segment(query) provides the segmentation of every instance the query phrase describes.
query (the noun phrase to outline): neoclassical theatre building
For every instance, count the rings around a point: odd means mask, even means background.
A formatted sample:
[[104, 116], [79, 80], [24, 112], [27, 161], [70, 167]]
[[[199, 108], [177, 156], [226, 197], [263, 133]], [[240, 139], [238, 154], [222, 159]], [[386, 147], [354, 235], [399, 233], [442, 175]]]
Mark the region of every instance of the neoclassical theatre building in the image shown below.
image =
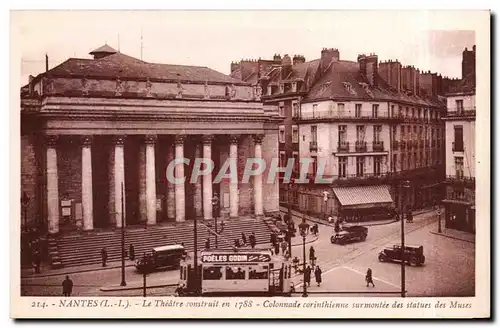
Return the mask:
[[[122, 206], [126, 225], [154, 225], [164, 222], [180, 222], [196, 218], [212, 219], [212, 198], [216, 193], [220, 200], [221, 215], [227, 217], [271, 215], [279, 211], [278, 182], [267, 183], [268, 166], [263, 173], [242, 183], [242, 177], [247, 157], [261, 157], [268, 163], [278, 156], [278, 133], [279, 115], [273, 106], [264, 106], [260, 99], [261, 91], [257, 85], [241, 81], [205, 67], [170, 65], [145, 62], [121, 53], [106, 45], [91, 52], [93, 59], [72, 58], [30, 80], [29, 84], [21, 89], [21, 162], [22, 226], [36, 227], [51, 234], [115, 227], [121, 227]], [[194, 158], [208, 158], [213, 160], [215, 167], [213, 174], [203, 176], [190, 183]], [[229, 158], [237, 161], [238, 180], [235, 184], [226, 178], [219, 183], [213, 182], [222, 164]], [[173, 184], [166, 180], [166, 168], [173, 159], [186, 157], [190, 160], [190, 165], [176, 165], [175, 177], [187, 177], [184, 184]]]

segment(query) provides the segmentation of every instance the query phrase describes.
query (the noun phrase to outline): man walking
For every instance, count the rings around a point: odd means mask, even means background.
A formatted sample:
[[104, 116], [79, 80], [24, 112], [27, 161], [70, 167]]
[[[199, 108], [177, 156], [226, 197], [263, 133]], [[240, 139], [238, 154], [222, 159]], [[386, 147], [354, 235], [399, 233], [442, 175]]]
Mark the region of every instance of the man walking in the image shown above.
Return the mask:
[[102, 262], [102, 266], [105, 267], [106, 267], [106, 264], [108, 256], [107, 251], [105, 247], [103, 247], [101, 251]]
[[133, 244], [130, 244], [129, 247], [129, 259], [132, 261], [136, 260], [135, 259], [135, 248]]
[[311, 274], [312, 271], [310, 266], [307, 266], [307, 267], [304, 273], [304, 283], [307, 284], [308, 288], [310, 286]]
[[67, 297], [71, 296], [72, 293], [73, 283], [69, 276], [66, 276], [65, 280], [63, 280], [62, 284], [63, 292], [63, 296]]
[[365, 279], [367, 284], [366, 287], [369, 287], [370, 282], [374, 288], [375, 286], [373, 282], [372, 273], [372, 272], [371, 268], [368, 268]]
[[309, 250], [309, 257], [311, 265], [314, 267], [315, 263], [315, 258], [316, 260], [315, 254], [315, 250], [312, 245]]
[[322, 281], [322, 272], [319, 266], [317, 266], [314, 273], [315, 273], [315, 277], [316, 281], [318, 287], [320, 287], [320, 285]]

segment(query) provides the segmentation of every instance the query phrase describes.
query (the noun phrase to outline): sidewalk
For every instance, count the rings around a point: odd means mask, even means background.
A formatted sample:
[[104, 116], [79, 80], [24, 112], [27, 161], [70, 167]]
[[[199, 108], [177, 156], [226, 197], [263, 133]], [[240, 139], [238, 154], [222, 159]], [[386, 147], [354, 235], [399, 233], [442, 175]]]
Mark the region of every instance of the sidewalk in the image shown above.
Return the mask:
[[437, 230], [435, 231], [430, 231], [431, 234], [438, 235], [453, 239], [467, 242], [476, 244], [475, 243], [475, 234], [470, 233], [462, 231], [451, 229], [449, 229], [443, 228], [441, 233], [440, 234]]

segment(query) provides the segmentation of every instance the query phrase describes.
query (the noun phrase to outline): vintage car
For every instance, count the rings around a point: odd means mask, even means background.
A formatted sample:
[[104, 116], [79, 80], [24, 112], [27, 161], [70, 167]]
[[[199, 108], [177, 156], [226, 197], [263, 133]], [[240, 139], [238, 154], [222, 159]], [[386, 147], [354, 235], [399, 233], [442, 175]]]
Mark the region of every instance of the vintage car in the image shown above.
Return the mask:
[[368, 228], [358, 225], [351, 226], [343, 226], [341, 231], [335, 232], [331, 237], [331, 243], [336, 244], [344, 244], [349, 242], [358, 240], [361, 241], [365, 241], [367, 237], [368, 232]]
[[423, 265], [425, 261], [425, 257], [423, 253], [423, 246], [405, 245], [404, 254], [401, 250], [401, 245], [394, 245], [391, 247], [387, 247], [382, 251], [380, 252], [378, 257], [379, 261], [384, 262], [398, 261], [399, 262], [403, 261], [403, 260], [411, 265], [419, 266]]
[[169, 245], [167, 246], [157, 247], [152, 250], [151, 254], [146, 254], [146, 256], [138, 259], [135, 266], [138, 272], [142, 274], [148, 274], [158, 270], [165, 269], [177, 269], [180, 265], [180, 261], [185, 257], [186, 253], [184, 246], [180, 245]]

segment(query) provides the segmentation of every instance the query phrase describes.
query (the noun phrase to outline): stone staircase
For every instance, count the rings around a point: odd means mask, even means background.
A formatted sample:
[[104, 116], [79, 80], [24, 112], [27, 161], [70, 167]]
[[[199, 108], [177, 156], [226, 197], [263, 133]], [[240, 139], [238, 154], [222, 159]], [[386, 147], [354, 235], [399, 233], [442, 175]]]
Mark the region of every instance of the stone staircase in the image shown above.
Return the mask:
[[[101, 249], [105, 246], [108, 253], [108, 262], [121, 261], [121, 230], [101, 232], [61, 237], [57, 243], [58, 259], [64, 267], [97, 264], [101, 263]], [[183, 243], [188, 252], [194, 250], [193, 225], [192, 221], [162, 226], [161, 225], [144, 228], [132, 227], [127, 228], [125, 238], [125, 245], [127, 252], [130, 244], [134, 245], [136, 257], [140, 257], [145, 252], [149, 252], [155, 247], [178, 243]], [[251, 232], [255, 233], [257, 243], [268, 243], [271, 230], [268, 225], [261, 219], [242, 218], [238, 219], [225, 220], [224, 230], [218, 237], [219, 248], [229, 248], [233, 247], [235, 239], [240, 239], [243, 231], [248, 238]], [[198, 220], [198, 249], [204, 249], [206, 239], [210, 238], [211, 247], [215, 247], [215, 239], [206, 224], [210, 224], [213, 228], [214, 220]]]

